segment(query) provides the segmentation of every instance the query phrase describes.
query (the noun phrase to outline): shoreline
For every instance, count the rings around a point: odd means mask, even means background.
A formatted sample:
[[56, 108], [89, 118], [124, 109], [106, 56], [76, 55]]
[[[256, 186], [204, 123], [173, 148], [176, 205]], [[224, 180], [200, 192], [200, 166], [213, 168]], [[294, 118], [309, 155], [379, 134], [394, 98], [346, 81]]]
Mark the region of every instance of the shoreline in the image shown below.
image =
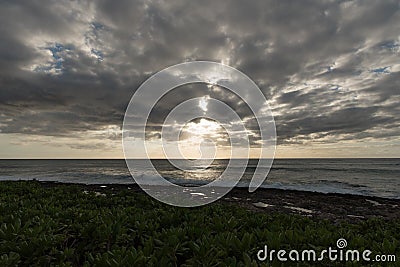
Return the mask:
[[[232, 205], [236, 205], [255, 212], [295, 214], [317, 219], [326, 219], [332, 221], [356, 221], [365, 220], [371, 218], [378, 218], [386, 220], [400, 219], [400, 199], [392, 199], [373, 196], [367, 196], [336, 193], [325, 193], [293, 190], [261, 188], [250, 194], [247, 188], [233, 188], [230, 192], [214, 203]], [[124, 190], [129, 190], [136, 193], [145, 194], [143, 190], [136, 184], [90, 184], [68, 183], [32, 180], [31, 182], [39, 183], [41, 186], [49, 188], [59, 186], [76, 186], [81, 188], [85, 191], [97, 192], [103, 195]]]

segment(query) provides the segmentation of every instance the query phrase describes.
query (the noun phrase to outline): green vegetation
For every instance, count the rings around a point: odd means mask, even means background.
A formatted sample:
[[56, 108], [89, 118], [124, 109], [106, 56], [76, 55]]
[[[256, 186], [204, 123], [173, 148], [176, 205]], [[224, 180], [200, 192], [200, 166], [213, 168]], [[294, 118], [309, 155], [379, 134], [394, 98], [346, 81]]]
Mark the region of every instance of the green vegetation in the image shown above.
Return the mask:
[[[400, 252], [400, 221], [383, 221], [375, 219], [357, 223], [335, 223], [291, 215], [257, 213], [226, 204], [214, 204], [199, 208], [179, 208], [168, 206], [151, 199], [147, 195], [126, 190], [118, 192], [107, 191], [105, 196], [90, 192], [85, 192], [81, 187], [74, 185], [65, 185], [47, 188], [36, 182], [0, 182], [0, 266], [27, 265], [98, 266], [247, 266], [267, 265], [271, 262], [258, 262], [256, 254], [265, 245], [272, 249], [300, 250], [305, 249], [321, 250], [336, 246], [336, 240], [342, 237], [348, 240], [348, 249], [370, 249], [374, 253], [395, 254], [398, 261]], [[278, 266], [285, 265], [275, 260], [271, 265]], [[343, 262], [336, 262], [337, 266], [347, 265]], [[347, 266], [356, 266], [348, 262]]]

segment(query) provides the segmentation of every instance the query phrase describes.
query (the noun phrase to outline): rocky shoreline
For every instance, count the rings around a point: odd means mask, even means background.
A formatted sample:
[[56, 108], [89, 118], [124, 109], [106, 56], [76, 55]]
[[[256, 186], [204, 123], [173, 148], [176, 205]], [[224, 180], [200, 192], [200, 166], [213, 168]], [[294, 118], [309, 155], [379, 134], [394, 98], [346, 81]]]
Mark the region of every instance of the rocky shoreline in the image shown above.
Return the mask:
[[[215, 203], [223, 203], [233, 205], [237, 205], [256, 212], [264, 212], [294, 214], [298, 214], [312, 218], [325, 219], [332, 221], [357, 221], [372, 218], [379, 218], [387, 220], [400, 219], [400, 199], [390, 199], [370, 196], [330, 193], [323, 193], [303, 191], [259, 188], [254, 193], [249, 193], [247, 188], [235, 188]], [[69, 184], [57, 182], [38, 182], [45, 187], [52, 187], [64, 185], [75, 186], [80, 186], [82, 190], [98, 192], [102, 196], [122, 190], [133, 190], [131, 192], [144, 193], [142, 189], [135, 184], [93, 184], [89, 185], [83, 184]]]

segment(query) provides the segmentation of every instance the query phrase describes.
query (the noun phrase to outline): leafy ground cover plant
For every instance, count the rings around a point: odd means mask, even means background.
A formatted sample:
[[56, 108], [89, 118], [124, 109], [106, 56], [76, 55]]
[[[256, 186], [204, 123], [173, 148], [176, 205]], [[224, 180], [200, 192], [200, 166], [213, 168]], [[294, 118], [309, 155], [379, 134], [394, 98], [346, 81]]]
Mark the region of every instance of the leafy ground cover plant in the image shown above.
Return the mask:
[[[346, 222], [336, 223], [326, 220], [317, 220], [295, 215], [275, 213], [271, 214], [251, 211], [232, 205], [218, 203], [198, 208], [177, 208], [160, 203], [141, 193], [124, 190], [116, 192], [110, 191], [103, 194], [84, 191], [79, 185], [62, 185], [45, 189], [39, 182], [30, 181], [0, 182], [0, 266], [55, 266], [200, 266], [287, 266], [291, 264], [300, 266], [313, 263], [283, 263], [278, 261], [262, 262], [257, 260], [257, 252], [266, 245], [276, 249], [296, 250], [310, 249], [321, 250], [335, 245], [338, 238], [348, 239], [348, 247], [361, 250], [369, 249], [376, 253], [397, 255], [400, 259], [400, 220], [385, 221], [380, 219], [371, 219], [354, 223]], [[343, 266], [343, 262], [325, 262], [325, 264]], [[362, 263], [347, 262], [347, 266], [357, 266]]]

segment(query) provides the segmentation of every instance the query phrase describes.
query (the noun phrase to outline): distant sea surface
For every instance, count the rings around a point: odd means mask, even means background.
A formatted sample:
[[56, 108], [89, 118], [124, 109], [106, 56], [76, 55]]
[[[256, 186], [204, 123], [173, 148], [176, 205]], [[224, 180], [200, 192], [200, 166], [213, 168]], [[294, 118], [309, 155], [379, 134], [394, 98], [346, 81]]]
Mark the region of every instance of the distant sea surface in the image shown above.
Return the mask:
[[[288, 189], [329, 193], [343, 193], [370, 196], [375, 196], [400, 199], [400, 159], [275, 159], [269, 175], [261, 187], [268, 188]], [[133, 184], [134, 180], [131, 176], [124, 160], [0, 160], [0, 180], [26, 180], [55, 181], [67, 183], [100, 184]], [[191, 166], [191, 172], [185, 172], [175, 168], [165, 160], [153, 160], [153, 164], [164, 177], [173, 183], [185, 185], [199, 185], [206, 184], [217, 178], [224, 170], [228, 162], [227, 160], [216, 160], [207, 168]], [[248, 185], [257, 164], [257, 160], [250, 160], [243, 176], [237, 186], [244, 187]], [[135, 175], [140, 175], [146, 177], [151, 185], [155, 178], [147, 174], [148, 170], [140, 168], [133, 171]]]

